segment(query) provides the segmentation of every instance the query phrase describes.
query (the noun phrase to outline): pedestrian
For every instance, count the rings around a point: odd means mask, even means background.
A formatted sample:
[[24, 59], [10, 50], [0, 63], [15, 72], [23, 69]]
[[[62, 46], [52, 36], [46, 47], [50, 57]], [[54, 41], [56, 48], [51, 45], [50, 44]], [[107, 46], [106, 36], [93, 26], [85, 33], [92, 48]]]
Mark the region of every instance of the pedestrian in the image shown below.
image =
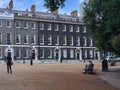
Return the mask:
[[6, 59], [7, 69], [7, 73], [13, 74], [12, 73], [12, 67], [11, 67], [13, 63], [11, 56], [11, 53], [8, 53], [8, 55]]

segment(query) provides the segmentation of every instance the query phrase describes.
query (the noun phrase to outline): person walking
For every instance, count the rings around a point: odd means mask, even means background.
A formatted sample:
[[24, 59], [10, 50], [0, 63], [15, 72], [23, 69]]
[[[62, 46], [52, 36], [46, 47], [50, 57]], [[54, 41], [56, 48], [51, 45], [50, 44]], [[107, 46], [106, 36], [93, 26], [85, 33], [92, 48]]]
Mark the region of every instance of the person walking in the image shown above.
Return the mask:
[[7, 73], [13, 74], [12, 73], [12, 69], [11, 65], [13, 64], [11, 56], [11, 53], [8, 53], [8, 55], [6, 59], [7, 69]]

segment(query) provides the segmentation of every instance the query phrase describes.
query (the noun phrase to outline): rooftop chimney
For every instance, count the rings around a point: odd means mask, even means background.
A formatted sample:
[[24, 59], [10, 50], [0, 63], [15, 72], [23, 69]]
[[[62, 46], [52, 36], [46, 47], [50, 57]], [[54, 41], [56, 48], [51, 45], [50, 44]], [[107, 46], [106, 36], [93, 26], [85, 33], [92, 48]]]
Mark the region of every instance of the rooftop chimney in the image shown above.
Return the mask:
[[78, 14], [77, 10], [75, 10], [71, 12], [71, 15], [76, 16], [78, 16]]
[[36, 10], [36, 6], [33, 4], [31, 7], [31, 12], [35, 12]]
[[58, 10], [53, 11], [52, 13], [57, 15], [58, 14]]

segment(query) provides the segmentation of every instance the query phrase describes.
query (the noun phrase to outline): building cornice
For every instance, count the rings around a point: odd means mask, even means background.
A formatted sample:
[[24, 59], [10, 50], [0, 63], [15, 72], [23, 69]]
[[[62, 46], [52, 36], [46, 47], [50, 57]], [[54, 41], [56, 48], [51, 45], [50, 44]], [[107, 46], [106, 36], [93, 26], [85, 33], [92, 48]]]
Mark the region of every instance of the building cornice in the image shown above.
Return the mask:
[[82, 22], [75, 22], [69, 21], [59, 20], [55, 20], [43, 19], [34, 18], [30, 18], [18, 17], [14, 17], [14, 20], [23, 20], [32, 21], [30, 20], [35, 21], [40, 21], [47, 22], [56, 23], [60, 23], [71, 24], [75, 24], [84, 25], [84, 23]]

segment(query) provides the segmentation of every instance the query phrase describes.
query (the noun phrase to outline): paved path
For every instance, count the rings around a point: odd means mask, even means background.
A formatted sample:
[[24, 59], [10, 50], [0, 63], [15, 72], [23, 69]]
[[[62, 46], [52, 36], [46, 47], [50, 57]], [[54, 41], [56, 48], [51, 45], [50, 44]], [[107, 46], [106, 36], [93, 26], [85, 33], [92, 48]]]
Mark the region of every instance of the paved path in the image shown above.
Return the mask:
[[[0, 90], [120, 90], [116, 88], [107, 83], [105, 83], [99, 79], [97, 75], [90, 75], [82, 74], [82, 71], [85, 64], [83, 63], [67, 63], [65, 64], [35, 64], [32, 66], [31, 66], [28, 64], [15, 64], [12, 66], [13, 70], [13, 74], [7, 74], [6, 69], [6, 65], [4, 64], [0, 64]], [[99, 62], [94, 65], [99, 68], [100, 66]]]
[[104, 72], [100, 71], [98, 73], [99, 78], [104, 81], [109, 83], [115, 87], [119, 88], [120, 90], [120, 66], [113, 66], [109, 68], [108, 72]]

